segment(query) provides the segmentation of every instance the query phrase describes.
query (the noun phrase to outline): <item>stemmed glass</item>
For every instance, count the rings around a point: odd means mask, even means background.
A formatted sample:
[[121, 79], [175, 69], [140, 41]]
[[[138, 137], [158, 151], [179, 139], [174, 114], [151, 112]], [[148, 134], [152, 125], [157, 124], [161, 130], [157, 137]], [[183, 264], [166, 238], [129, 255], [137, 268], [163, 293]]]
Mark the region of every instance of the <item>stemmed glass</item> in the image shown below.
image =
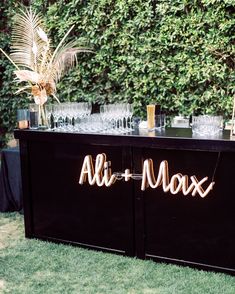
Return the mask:
[[57, 129], [59, 126], [60, 111], [59, 110], [60, 105], [58, 104], [55, 105], [54, 104], [52, 110], [53, 108], [52, 116], [53, 114], [53, 125], [54, 123], [53, 129]]
[[108, 104], [110, 105], [106, 105], [107, 117], [107, 118], [111, 125], [111, 129], [108, 131], [111, 133], [118, 133], [118, 116], [116, 110], [116, 104]]
[[51, 119], [52, 121], [53, 106], [52, 104], [49, 104], [45, 106], [46, 116], [47, 123], [48, 127], [48, 130], [51, 130], [52, 128], [52, 123]]
[[124, 103], [122, 104], [120, 104], [119, 107], [119, 129], [121, 133], [126, 133], [126, 128], [124, 127], [125, 125], [125, 118], [126, 108], [126, 104]]
[[77, 103], [75, 102], [71, 102], [67, 104], [66, 117], [67, 115], [67, 129], [68, 131], [72, 131], [73, 129], [73, 120], [76, 114], [76, 107]]
[[86, 130], [85, 122], [86, 118], [90, 116], [91, 112], [91, 103], [87, 102], [78, 102], [80, 103], [76, 103], [74, 111], [75, 129], [77, 131], [82, 131]]
[[102, 132], [106, 132], [107, 131], [110, 129], [110, 122], [107, 115], [107, 110], [106, 105], [101, 105], [100, 108], [100, 114], [102, 122]]
[[[133, 104], [126, 104], [125, 121], [126, 119], [126, 128], [127, 132], [129, 132], [133, 131], [132, 124], [133, 108]], [[128, 120], [129, 122], [129, 128], [128, 125]]]
[[60, 104], [58, 107], [59, 119], [58, 124], [59, 122], [59, 130], [62, 131], [65, 129], [66, 123], [67, 109], [67, 105], [65, 104]]

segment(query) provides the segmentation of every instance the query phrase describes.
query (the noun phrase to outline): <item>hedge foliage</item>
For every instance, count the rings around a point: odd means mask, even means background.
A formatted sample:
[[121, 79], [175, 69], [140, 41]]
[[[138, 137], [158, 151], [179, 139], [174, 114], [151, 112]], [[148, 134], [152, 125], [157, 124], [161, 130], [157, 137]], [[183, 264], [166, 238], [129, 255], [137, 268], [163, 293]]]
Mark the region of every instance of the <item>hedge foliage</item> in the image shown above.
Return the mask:
[[[234, 31], [235, 25], [235, 0], [157, 0], [60, 0], [58, 1], [49, 1], [48, 9], [44, 11], [47, 26], [55, 46], [71, 25], [76, 24], [70, 38], [77, 38], [80, 44], [94, 49], [95, 54], [79, 54], [78, 59], [78, 67], [65, 76], [58, 86], [58, 95], [61, 101], [70, 100], [87, 100], [100, 103], [109, 102], [128, 101], [134, 103], [137, 115], [145, 116], [146, 103], [160, 103], [168, 113], [180, 113], [185, 115], [206, 113], [221, 114], [230, 118], [232, 110], [232, 102], [235, 91], [235, 47]], [[34, 0], [33, 5], [39, 12], [45, 1], [41, 0]], [[7, 90], [7, 86], [1, 92], [1, 97]]]
[[[10, 131], [16, 126], [16, 109], [26, 107], [28, 101], [25, 95], [13, 95], [18, 88], [14, 80], [13, 71], [15, 69], [7, 59], [0, 53], [0, 142], [3, 138], [1, 136]], [[14, 13], [19, 7], [22, 3], [12, 0], [1, 0], [0, 5], [0, 12], [1, 16], [0, 25], [0, 46], [3, 50], [9, 54], [9, 47], [11, 40], [11, 29]]]

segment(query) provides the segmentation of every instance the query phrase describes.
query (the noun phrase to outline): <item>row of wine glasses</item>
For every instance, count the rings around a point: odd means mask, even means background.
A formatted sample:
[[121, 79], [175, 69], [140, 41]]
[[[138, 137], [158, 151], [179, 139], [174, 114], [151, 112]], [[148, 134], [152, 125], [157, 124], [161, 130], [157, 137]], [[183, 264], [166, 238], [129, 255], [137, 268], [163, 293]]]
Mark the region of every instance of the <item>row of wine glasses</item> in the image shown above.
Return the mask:
[[78, 102], [70, 102], [66, 103], [56, 104], [50, 105], [46, 105], [46, 117], [48, 122], [49, 128], [50, 129], [67, 130], [73, 130], [76, 121], [90, 115], [91, 113], [91, 105], [90, 103], [82, 102], [76, 103]]
[[112, 127], [113, 133], [126, 133], [132, 131], [131, 124], [132, 126], [132, 121], [131, 121], [133, 114], [133, 108], [132, 104], [124, 104], [119, 103], [121, 104], [115, 104], [101, 105], [100, 108], [100, 114], [102, 118], [102, 119], [107, 125], [111, 125]]
[[58, 104], [46, 105], [46, 116], [49, 128], [48, 130], [60, 131], [77, 132], [88, 132], [111, 133], [118, 134], [123, 133], [127, 133], [132, 131], [131, 125], [132, 125], [133, 108], [132, 104], [123, 103], [102, 105], [100, 107], [100, 113], [91, 114], [91, 110], [92, 106], [91, 103], [85, 102], [70, 102]]

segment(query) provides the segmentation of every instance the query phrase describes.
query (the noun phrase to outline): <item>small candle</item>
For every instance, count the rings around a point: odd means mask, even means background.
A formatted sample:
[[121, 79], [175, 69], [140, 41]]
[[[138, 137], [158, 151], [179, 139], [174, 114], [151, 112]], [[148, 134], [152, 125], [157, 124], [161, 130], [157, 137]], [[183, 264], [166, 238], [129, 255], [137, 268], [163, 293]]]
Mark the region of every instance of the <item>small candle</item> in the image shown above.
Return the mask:
[[21, 129], [25, 129], [29, 127], [28, 116], [28, 110], [26, 109], [18, 109], [17, 112], [17, 116], [18, 128]]
[[20, 129], [24, 129], [28, 128], [28, 120], [20, 120], [22, 121], [18, 121], [18, 128]]

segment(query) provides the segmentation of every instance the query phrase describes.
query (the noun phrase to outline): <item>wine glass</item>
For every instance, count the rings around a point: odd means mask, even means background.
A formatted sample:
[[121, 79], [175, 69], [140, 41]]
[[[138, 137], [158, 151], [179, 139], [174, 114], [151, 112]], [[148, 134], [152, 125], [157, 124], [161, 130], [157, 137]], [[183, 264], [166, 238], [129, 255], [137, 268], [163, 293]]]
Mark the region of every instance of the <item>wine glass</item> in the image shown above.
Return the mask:
[[[133, 104], [129, 104], [129, 102], [126, 106], [126, 123], [127, 131], [129, 132], [133, 131], [132, 125], [133, 109]], [[129, 122], [129, 128], [128, 125], [128, 120]]]
[[52, 121], [53, 105], [51, 104], [47, 104], [45, 107], [46, 114], [46, 118], [48, 126], [48, 129], [51, 130], [52, 128]]

